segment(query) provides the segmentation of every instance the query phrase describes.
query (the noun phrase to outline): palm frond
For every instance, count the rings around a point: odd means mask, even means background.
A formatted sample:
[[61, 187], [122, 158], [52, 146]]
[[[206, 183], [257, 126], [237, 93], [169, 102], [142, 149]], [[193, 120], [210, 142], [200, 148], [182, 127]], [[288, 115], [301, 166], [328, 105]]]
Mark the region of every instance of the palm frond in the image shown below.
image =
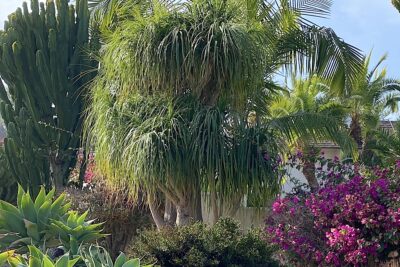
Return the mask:
[[304, 16], [326, 17], [326, 16], [330, 14], [330, 10], [333, 2], [332, 0], [290, 0], [289, 3], [290, 7], [297, 12]]
[[362, 66], [363, 59], [364, 57], [360, 50], [344, 41], [331, 29], [312, 26], [305, 29], [305, 32], [311, 42], [310, 43], [310, 50], [305, 65], [309, 67], [309, 71], [314, 71], [323, 77], [331, 81], [331, 87], [343, 88], [347, 91], [349, 91], [352, 84], [356, 81], [357, 75]]
[[315, 142], [327, 141], [330, 140], [335, 142], [347, 153], [351, 153], [355, 158], [357, 153], [355, 143], [348, 135], [344, 127], [341, 127], [340, 122], [329, 116], [313, 113], [298, 112], [300, 113], [273, 119], [268, 124], [268, 128], [270, 128], [278, 131], [293, 142], [300, 140], [306, 142], [311, 140]]

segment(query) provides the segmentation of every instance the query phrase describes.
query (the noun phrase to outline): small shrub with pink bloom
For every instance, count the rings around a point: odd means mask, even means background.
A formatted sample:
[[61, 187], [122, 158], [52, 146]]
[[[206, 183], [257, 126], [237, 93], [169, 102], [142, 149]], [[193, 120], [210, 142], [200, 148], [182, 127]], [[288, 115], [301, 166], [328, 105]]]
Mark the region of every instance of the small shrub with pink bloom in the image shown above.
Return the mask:
[[281, 256], [292, 264], [302, 266], [306, 263], [312, 266], [361, 266], [388, 261], [393, 255], [397, 255], [400, 250], [400, 204], [399, 165], [388, 168], [361, 169], [357, 166], [341, 163], [337, 159], [322, 163], [321, 168], [317, 170], [317, 176], [321, 183], [321, 187], [318, 191], [313, 193], [297, 188], [295, 192], [277, 200], [273, 203], [271, 212], [266, 221], [266, 229], [269, 241], [277, 245], [284, 252]]

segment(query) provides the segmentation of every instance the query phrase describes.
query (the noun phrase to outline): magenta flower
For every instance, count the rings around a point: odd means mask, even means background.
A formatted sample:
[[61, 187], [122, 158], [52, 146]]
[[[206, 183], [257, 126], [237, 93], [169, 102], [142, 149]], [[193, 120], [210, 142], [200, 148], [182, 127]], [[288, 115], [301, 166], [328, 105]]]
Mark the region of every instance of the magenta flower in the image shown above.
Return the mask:
[[[269, 236], [269, 241], [275, 244], [288, 253], [288, 257], [294, 257], [293, 261], [313, 263], [318, 266], [362, 266], [368, 263], [369, 258], [376, 260], [387, 259], [390, 251], [398, 251], [400, 247], [400, 184], [398, 180], [396, 171], [398, 167], [396, 162], [396, 168], [375, 168], [369, 172], [370, 176], [361, 176], [351, 167], [343, 165], [335, 165], [335, 169], [327, 169], [320, 191], [313, 193], [301, 192], [278, 199], [272, 204], [272, 212], [266, 221], [267, 225], [266, 230]], [[348, 175], [352, 170], [354, 175]]]

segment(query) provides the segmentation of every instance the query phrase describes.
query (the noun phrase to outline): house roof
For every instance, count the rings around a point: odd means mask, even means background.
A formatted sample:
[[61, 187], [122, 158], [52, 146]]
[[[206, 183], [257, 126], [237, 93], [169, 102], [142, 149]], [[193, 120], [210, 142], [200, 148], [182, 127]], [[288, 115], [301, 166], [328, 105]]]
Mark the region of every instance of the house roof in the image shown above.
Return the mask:
[[[315, 145], [319, 148], [328, 148], [339, 149], [340, 147], [335, 143], [331, 141], [326, 141], [324, 142], [320, 142]], [[396, 121], [380, 121], [380, 123], [379, 127], [384, 130], [389, 130], [389, 131], [394, 129], [394, 125], [398, 122]]]

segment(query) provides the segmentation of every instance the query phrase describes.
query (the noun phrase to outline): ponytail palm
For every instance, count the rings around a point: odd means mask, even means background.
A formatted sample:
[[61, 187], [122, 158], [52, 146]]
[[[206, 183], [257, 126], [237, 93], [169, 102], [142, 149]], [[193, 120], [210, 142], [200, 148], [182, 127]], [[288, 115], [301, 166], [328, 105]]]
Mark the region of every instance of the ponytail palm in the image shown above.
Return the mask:
[[[188, 223], [189, 217], [196, 217], [196, 207], [200, 201], [200, 190], [210, 193], [215, 208], [217, 199], [226, 202], [236, 202], [244, 194], [250, 193], [261, 201], [279, 191], [281, 183], [276, 160], [284, 139], [296, 135], [321, 136], [334, 128], [310, 129], [310, 122], [300, 116], [271, 121], [261, 114], [266, 110], [259, 97], [268, 94], [273, 74], [284, 65], [289, 66], [295, 56], [298, 64], [306, 58], [300, 47], [306, 49], [307, 45], [302, 42], [308, 39], [301, 30], [302, 21], [299, 12], [323, 10], [325, 6], [312, 1], [307, 5], [284, 7], [287, 1], [282, 1], [282, 8], [250, 1], [220, 0], [195, 0], [186, 2], [174, 1], [134, 1], [120, 2], [112, 8], [125, 19], [112, 21], [112, 25], [102, 26], [104, 45], [102, 49], [100, 73], [93, 83], [86, 130], [90, 141], [96, 146], [96, 159], [101, 170], [117, 185], [130, 187], [133, 193], [142, 187], [153, 200], [161, 191], [177, 209], [177, 225]], [[251, 121], [249, 114], [255, 114], [257, 120]], [[305, 39], [294, 38], [297, 33]], [[309, 9], [315, 4], [316, 9]]]

